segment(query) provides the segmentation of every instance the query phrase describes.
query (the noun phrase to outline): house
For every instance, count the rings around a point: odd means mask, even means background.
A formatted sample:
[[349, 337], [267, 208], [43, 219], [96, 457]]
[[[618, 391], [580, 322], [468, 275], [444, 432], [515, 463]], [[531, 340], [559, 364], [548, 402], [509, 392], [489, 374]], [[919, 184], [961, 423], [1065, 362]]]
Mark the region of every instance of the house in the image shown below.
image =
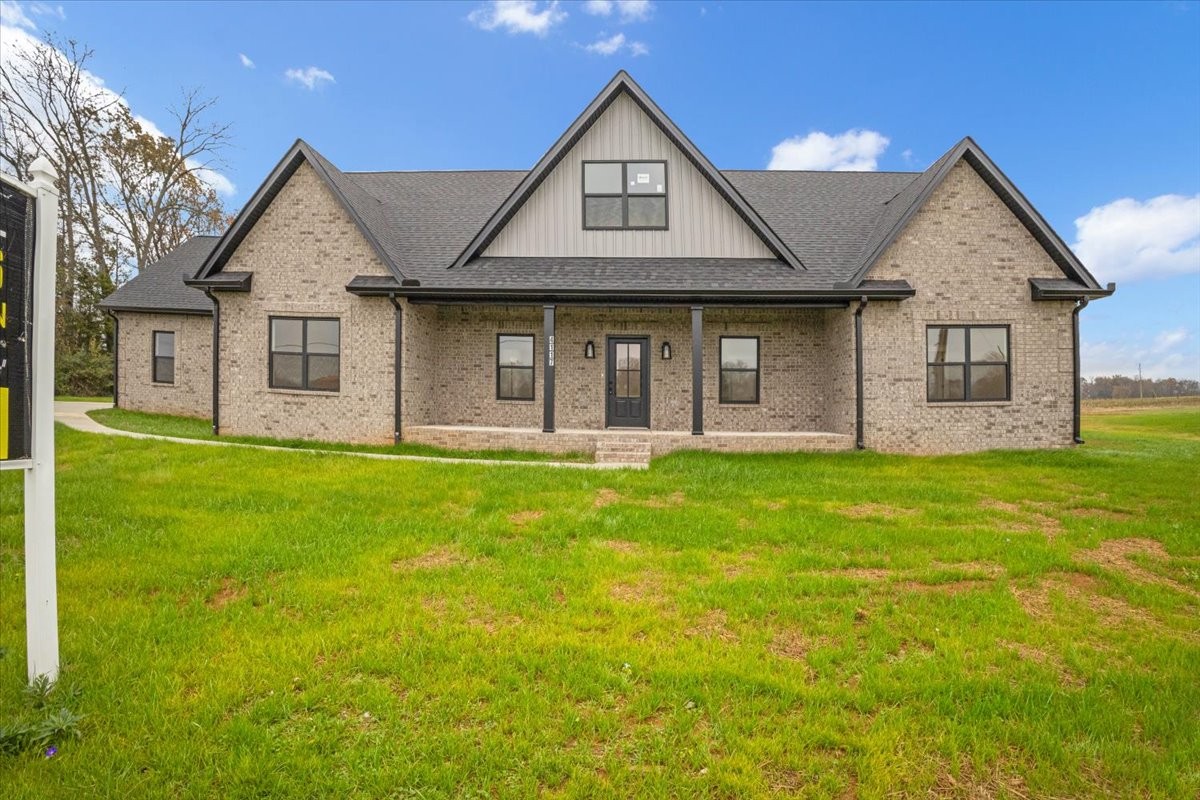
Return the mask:
[[302, 140], [290, 149], [222, 237], [191, 239], [103, 301], [118, 322], [117, 403], [124, 408], [212, 417], [216, 433], [353, 442], [411, 441], [458, 448], [524, 448], [545, 451], [700, 448], [739, 451], [869, 448], [920, 453], [1066, 446], [1079, 440], [1078, 314], [1089, 300], [1109, 295], [1011, 182], [969, 137], [920, 173], [721, 171], [623, 70], [603, 89], [530, 171], [342, 172]]

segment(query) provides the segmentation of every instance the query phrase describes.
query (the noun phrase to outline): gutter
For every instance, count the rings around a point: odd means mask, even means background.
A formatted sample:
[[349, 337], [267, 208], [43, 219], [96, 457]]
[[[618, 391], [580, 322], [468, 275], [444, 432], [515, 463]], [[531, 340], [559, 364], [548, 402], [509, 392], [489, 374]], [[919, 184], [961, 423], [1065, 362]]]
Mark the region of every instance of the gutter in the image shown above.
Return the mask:
[[415, 302], [501, 302], [509, 298], [540, 303], [569, 303], [573, 301], [615, 302], [674, 303], [683, 305], [766, 304], [822, 303], [843, 307], [853, 300], [865, 297], [888, 300], [902, 300], [916, 295], [912, 287], [888, 289], [863, 289], [805, 290], [769, 293], [743, 290], [731, 290], [703, 294], [665, 290], [651, 290], [616, 293], [609, 291], [567, 290], [552, 292], [527, 289], [492, 289], [482, 288], [452, 289], [428, 287], [357, 287], [347, 286], [347, 291], [359, 296], [403, 296]]
[[1081, 436], [1081, 396], [1082, 392], [1081, 381], [1080, 336], [1080, 313], [1089, 303], [1089, 299], [1085, 297], [1080, 297], [1072, 311], [1073, 347], [1073, 373], [1074, 385], [1073, 408], [1073, 440], [1076, 445], [1085, 444]]
[[855, 323], [855, 357], [856, 379], [856, 449], [861, 450], [865, 449], [864, 428], [864, 396], [863, 337], [862, 314], [869, 301], [868, 296], [862, 296], [854, 313]]
[[105, 312], [113, 321], [113, 408], [119, 408], [119, 334], [120, 323], [119, 319], [113, 310], [109, 310]]
[[393, 442], [398, 445], [402, 440], [402, 325], [403, 321], [401, 304], [396, 297], [394, 292], [388, 295], [394, 310], [394, 406], [393, 410], [394, 422]]
[[219, 404], [220, 366], [219, 354], [220, 348], [220, 308], [218, 299], [212, 289], [206, 288], [203, 293], [209, 298], [213, 305], [212, 344], [212, 432], [215, 437], [220, 434], [220, 408]]

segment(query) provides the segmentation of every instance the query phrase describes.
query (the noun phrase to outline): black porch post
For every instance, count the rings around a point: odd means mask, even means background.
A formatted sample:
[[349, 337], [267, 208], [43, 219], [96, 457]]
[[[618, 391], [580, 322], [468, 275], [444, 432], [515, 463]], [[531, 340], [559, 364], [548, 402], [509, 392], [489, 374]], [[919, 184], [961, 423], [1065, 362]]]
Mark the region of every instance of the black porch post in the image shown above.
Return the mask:
[[864, 377], [863, 354], [863, 331], [862, 314], [868, 302], [868, 297], [862, 297], [854, 314], [855, 358], [856, 393], [856, 421], [855, 426], [856, 436], [855, 449], [865, 449], [864, 418]]
[[397, 300], [395, 294], [390, 294], [389, 298], [394, 310], [394, 405], [393, 409], [394, 423], [394, 443], [400, 443], [402, 439], [402, 334], [403, 320], [401, 303]]
[[692, 435], [703, 435], [703, 349], [702, 345], [703, 331], [703, 307], [694, 305], [691, 309], [692, 331]]
[[543, 389], [544, 413], [543, 431], [552, 434], [555, 430], [555, 305], [545, 305], [544, 310], [544, 385]]
[[1079, 298], [1072, 312], [1073, 356], [1073, 440], [1076, 445], [1085, 443], [1081, 436], [1081, 396], [1082, 392], [1081, 381], [1080, 348], [1080, 313], [1089, 303], [1088, 298]]

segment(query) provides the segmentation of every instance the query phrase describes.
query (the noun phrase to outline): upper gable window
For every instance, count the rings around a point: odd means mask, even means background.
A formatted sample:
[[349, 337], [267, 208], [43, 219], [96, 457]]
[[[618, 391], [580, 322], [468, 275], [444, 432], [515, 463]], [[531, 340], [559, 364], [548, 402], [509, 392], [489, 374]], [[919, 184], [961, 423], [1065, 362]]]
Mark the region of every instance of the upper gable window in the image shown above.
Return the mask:
[[583, 229], [638, 229], [665, 230], [667, 226], [667, 181], [665, 161], [634, 162], [583, 162]]

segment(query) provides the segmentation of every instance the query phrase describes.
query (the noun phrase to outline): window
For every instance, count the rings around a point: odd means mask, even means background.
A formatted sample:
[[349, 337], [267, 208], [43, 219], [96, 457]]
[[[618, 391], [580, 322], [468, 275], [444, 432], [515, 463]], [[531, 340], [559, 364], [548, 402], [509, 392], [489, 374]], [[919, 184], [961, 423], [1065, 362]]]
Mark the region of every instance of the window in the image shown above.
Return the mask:
[[269, 384], [272, 388], [278, 388], [323, 391], [338, 391], [340, 387], [340, 321], [336, 319], [320, 319], [271, 317], [270, 322], [270, 343]]
[[585, 229], [654, 229], [663, 230], [667, 228], [666, 162], [662, 161], [644, 162], [583, 162], [583, 224]]
[[499, 334], [497, 341], [497, 398], [501, 400], [534, 400], [534, 337], [529, 335]]
[[988, 326], [931, 326], [927, 328], [927, 398], [931, 402], [965, 401], [1003, 401], [1010, 398], [1009, 327], [1005, 325]]
[[175, 333], [166, 331], [153, 331], [152, 378], [153, 382], [171, 384], [175, 383]]
[[721, 403], [744, 404], [757, 404], [759, 400], [759, 339], [755, 337], [720, 337], [719, 399]]

